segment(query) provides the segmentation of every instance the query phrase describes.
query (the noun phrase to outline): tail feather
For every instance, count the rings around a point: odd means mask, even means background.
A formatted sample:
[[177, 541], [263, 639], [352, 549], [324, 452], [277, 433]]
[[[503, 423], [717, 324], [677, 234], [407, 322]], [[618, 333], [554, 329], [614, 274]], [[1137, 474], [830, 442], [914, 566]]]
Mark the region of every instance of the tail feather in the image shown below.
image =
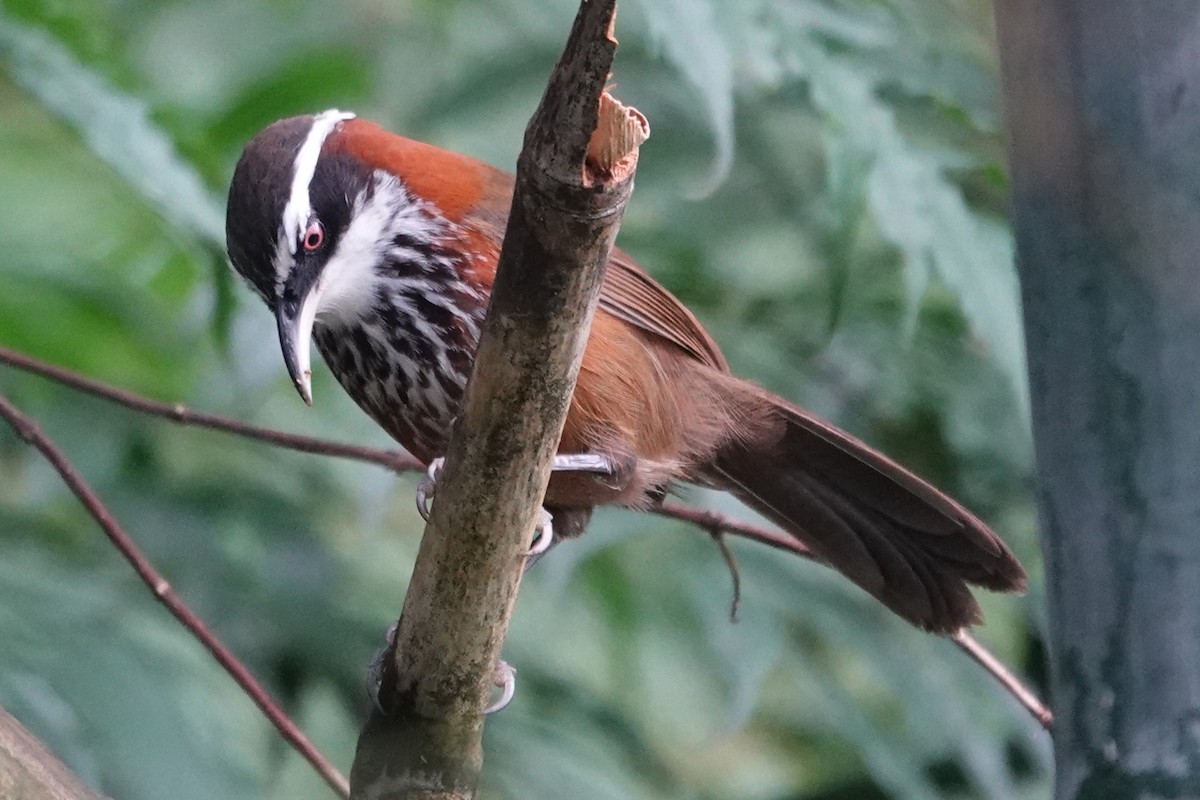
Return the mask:
[[1025, 572], [1002, 540], [981, 521], [948, 496], [867, 445], [790, 404], [746, 383], [738, 391], [755, 393], [742, 404], [767, 419], [750, 427], [748, 435], [719, 447], [708, 467], [707, 480], [728, 490], [810, 546], [815, 553], [904, 618], [923, 629], [948, 634], [981, 621], [981, 612], [967, 585], [973, 584], [999, 591], [1019, 591], [1025, 587]]
[[858, 506], [827, 484], [809, 476], [815, 492], [826, 498], [826, 502], [849, 522], [854, 534], [872, 542], [871, 554], [878, 562], [885, 577], [881, 593], [890, 599], [891, 605], [900, 605], [906, 618], [920, 620], [940, 617], [945, 604], [942, 597], [945, 593], [937, 574], [930, 570], [926, 560], [915, 556], [913, 545], [905, 535], [897, 535], [898, 529], [870, 509]]

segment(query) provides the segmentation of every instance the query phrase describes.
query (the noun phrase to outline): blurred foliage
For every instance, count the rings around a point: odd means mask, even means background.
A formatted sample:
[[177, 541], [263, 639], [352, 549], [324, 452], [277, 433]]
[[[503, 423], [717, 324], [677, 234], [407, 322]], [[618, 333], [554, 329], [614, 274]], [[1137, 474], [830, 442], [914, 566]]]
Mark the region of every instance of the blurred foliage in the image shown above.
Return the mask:
[[[739, 371], [857, 432], [954, 492], [1002, 530], [1028, 565], [1036, 566], [1020, 323], [1006, 222], [989, 8], [984, 0], [641, 0], [621, 7], [617, 94], [646, 113], [653, 127], [620, 243], [700, 314]], [[159, 398], [299, 431], [383, 445], [382, 436], [322, 372], [310, 411], [286, 383], [270, 317], [228, 274], [221, 249], [222, 195], [242, 144], [277, 117], [339, 105], [426, 140], [508, 166], [574, 13], [573, 2], [455, 0], [214, 0], [2, 0], [0, 17], [0, 343]], [[728, 623], [729, 578], [714, 547], [695, 529], [625, 512], [603, 511], [585, 540], [560, 548], [526, 580], [506, 653], [522, 678], [517, 702], [487, 724], [487, 797], [824, 799], [1031, 798], [1047, 794], [1048, 740], [1015, 704], [949, 644], [909, 629], [833, 573], [736, 542], [745, 590], [740, 622]], [[150, 421], [4, 369], [0, 386], [56, 438], [184, 596], [276, 692], [330, 755], [347, 768], [365, 700], [362, 670], [400, 606], [420, 530], [411, 499], [413, 480]], [[139, 586], [47, 466], [6, 431], [0, 432], [0, 700], [95, 785], [121, 798], [328, 797], [328, 792]], [[1036, 669], [1035, 601], [989, 596], [983, 638], [1011, 663]], [[744, 515], [727, 498], [695, 492], [690, 499]]]

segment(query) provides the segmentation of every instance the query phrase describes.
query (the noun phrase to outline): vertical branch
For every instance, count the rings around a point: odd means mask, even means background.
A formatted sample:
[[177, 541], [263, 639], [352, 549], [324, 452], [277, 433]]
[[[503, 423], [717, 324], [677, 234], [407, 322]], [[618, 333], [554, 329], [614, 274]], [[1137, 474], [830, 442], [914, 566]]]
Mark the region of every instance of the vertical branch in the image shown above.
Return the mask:
[[[562, 432], [607, 259], [631, 188], [639, 133], [644, 139], [645, 121], [602, 95], [617, 44], [610, 34], [615, 12], [614, 0], [584, 0], [559, 63], [526, 133], [506, 235], [488, 313], [466, 395], [439, 480], [437, 494], [396, 633], [395, 656], [385, 667], [379, 694], [383, 712], [372, 716], [360, 739], [352, 775], [354, 798], [473, 798], [481, 765], [482, 709], [486, 703], [558, 441]], [[633, 128], [633, 140], [623, 142], [621, 134]]]
[[110, 800], [90, 789], [73, 773], [40, 741], [4, 710], [0, 707], [0, 798], [39, 798], [43, 800]]
[[1013, 179], [1013, 206], [1024, 304], [1047, 577], [1057, 765], [1056, 798], [1200, 797], [1200, 426], [1200, 174], [1195, 143], [1200, 140], [1200, 8], [1194, 0], [1005, 0], [996, 7]]

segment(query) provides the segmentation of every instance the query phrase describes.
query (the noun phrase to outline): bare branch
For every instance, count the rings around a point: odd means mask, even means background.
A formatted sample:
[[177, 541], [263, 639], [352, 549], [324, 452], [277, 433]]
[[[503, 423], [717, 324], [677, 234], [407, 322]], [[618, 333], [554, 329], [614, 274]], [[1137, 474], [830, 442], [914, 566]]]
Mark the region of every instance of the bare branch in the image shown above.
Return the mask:
[[424, 469], [415, 458], [398, 451], [372, 448], [319, 439], [251, 425], [226, 417], [192, 410], [181, 404], [162, 403], [81, 375], [68, 369], [46, 363], [0, 346], [0, 363], [41, 376], [103, 400], [117, 404], [138, 412], [171, 420], [186, 425], [219, 431], [298, 451], [377, 464], [398, 472]]
[[[160, 403], [10, 350], [0, 347], [0, 361], [133, 410], [184, 423], [217, 430], [300, 451], [373, 463], [397, 472], [424, 471], [424, 467], [415, 459], [398, 451], [363, 447], [251, 426], [229, 418], [188, 409], [184, 405]], [[706, 531], [732, 534], [818, 563], [822, 563], [802, 542], [784, 533], [729, 517], [718, 512], [666, 502], [649, 509], [649, 513], [686, 522]], [[967, 635], [963, 634], [951, 639], [1023, 705], [1045, 727], [1049, 728], [1053, 718], [1052, 712], [1026, 687], [983, 645]]]
[[[788, 535], [728, 517], [717, 512], [686, 507], [671, 503], [664, 503], [650, 509], [650, 513], [691, 523], [717, 537], [722, 533], [734, 534], [799, 556], [820, 564], [825, 563], [799, 541]], [[966, 631], [960, 631], [949, 639], [988, 673], [1028, 711], [1045, 729], [1050, 730], [1054, 719], [1053, 712], [992, 653]], [[722, 553], [734, 576], [735, 589], [734, 614], [737, 608], [738, 579], [731, 553], [723, 546]]]
[[1048, 731], [1052, 729], [1054, 724], [1054, 716], [1051, 710], [1027, 687], [998, 659], [972, 636], [964, 630], [951, 637], [952, 641], [988, 672]]
[[741, 577], [736, 558], [725, 539], [725, 534], [722, 530], [715, 528], [709, 531], [712, 538], [723, 558], [730, 573], [732, 584], [732, 597], [730, 607], [730, 622], [735, 624], [738, 620], [738, 616], [741, 600]]
[[[289, 449], [376, 464], [397, 472], [425, 470], [417, 460], [398, 451], [363, 447], [251, 426], [229, 418], [191, 410], [182, 405], [157, 402], [16, 352], [0, 347], [0, 361], [130, 409], [179, 422], [231, 433]], [[686, 522], [711, 533], [719, 532], [738, 536], [818, 563], [822, 563], [802, 542], [784, 533], [735, 519], [711, 510], [692, 508], [669, 501], [649, 509], [649, 513]], [[984, 646], [965, 633], [951, 639], [1023, 705], [1044, 727], [1049, 728], [1053, 718], [1052, 712]]]
[[155, 568], [115, 519], [92, 489], [71, 464], [64, 454], [35, 424], [0, 394], [0, 414], [19, 436], [39, 451], [54, 468], [151, 592], [215, 659], [260, 709], [290, 745], [311, 764], [331, 788], [343, 798], [349, 798], [349, 787], [345, 778], [316, 748], [242, 663], [207, 627], [179, 597], [169, 583]]
[[749, 523], [733, 519], [721, 513], [705, 509], [692, 508], [669, 502], [665, 502], [649, 509], [649, 513], [688, 522], [707, 531], [732, 534], [755, 541], [773, 548], [785, 551], [817, 563], [824, 563], [802, 543], [794, 537], [783, 533]]

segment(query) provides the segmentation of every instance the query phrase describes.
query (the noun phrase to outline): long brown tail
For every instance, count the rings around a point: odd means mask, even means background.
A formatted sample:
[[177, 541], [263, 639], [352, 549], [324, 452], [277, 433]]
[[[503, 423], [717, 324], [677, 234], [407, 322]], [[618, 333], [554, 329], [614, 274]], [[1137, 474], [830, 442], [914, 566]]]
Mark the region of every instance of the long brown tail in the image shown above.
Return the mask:
[[811, 547], [812, 551], [911, 623], [932, 632], [949, 633], [981, 621], [981, 611], [966, 584], [973, 584], [999, 591], [1021, 591], [1026, 585], [1025, 571], [1001, 539], [986, 525], [951, 498], [859, 440], [759, 388], [739, 381], [744, 410], [757, 418], [748, 425], [749, 434], [720, 448], [707, 468], [707, 479], [736, 496]]

